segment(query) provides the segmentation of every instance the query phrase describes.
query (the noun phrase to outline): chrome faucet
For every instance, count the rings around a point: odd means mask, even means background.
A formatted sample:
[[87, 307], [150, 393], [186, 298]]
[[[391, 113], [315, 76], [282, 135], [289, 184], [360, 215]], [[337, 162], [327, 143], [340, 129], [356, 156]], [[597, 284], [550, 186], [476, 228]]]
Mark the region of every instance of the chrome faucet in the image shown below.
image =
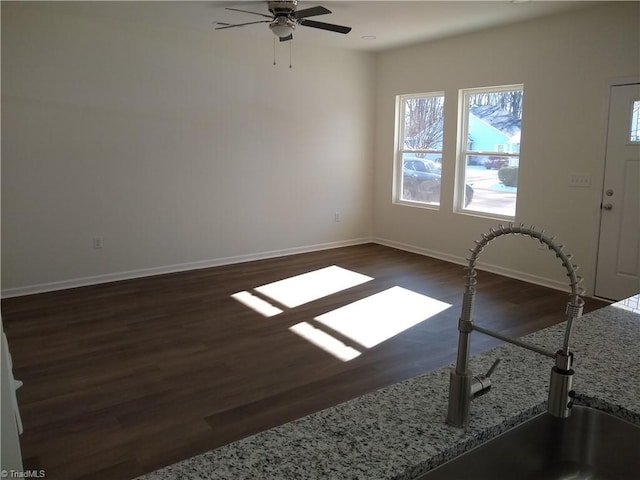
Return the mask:
[[[544, 230], [536, 231], [535, 227], [515, 226], [509, 223], [508, 227], [500, 224], [497, 229], [491, 228], [488, 234], [482, 234], [481, 240], [476, 240], [466, 267], [465, 286], [462, 309], [458, 327], [459, 336], [456, 367], [451, 371], [450, 381], [447, 424], [457, 427], [466, 427], [469, 422], [470, 405], [472, 400], [488, 392], [491, 387], [490, 375], [497, 365], [498, 360], [485, 375], [473, 376], [469, 369], [470, 333], [476, 331], [549, 357], [555, 360], [551, 373], [548, 400], [548, 412], [555, 417], [567, 418], [570, 414], [574, 393], [572, 389], [573, 373], [573, 355], [570, 350], [569, 345], [574, 320], [582, 315], [584, 301], [581, 297], [582, 289], [579, 285], [583, 279], [575, 274], [579, 267], [571, 263], [572, 256], [563, 252], [564, 246], [556, 243], [555, 238], [545, 235]], [[475, 325], [472, 318], [476, 283], [476, 263], [480, 254], [488, 243], [499, 236], [517, 234], [534, 238], [554, 252], [566, 269], [571, 291], [566, 311], [567, 321], [562, 348], [554, 353], [545, 349]]]

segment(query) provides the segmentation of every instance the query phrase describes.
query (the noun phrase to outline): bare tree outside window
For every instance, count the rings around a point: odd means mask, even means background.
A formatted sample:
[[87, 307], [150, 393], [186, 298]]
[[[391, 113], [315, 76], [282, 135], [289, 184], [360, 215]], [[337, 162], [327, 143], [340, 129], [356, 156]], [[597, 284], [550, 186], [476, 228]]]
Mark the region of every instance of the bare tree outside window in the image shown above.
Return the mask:
[[426, 97], [410, 98], [405, 101], [404, 124], [404, 148], [408, 150], [442, 150], [444, 115], [444, 98], [439, 96]]
[[522, 118], [522, 108], [523, 90], [517, 90], [515, 91], [493, 92], [478, 93], [469, 95], [469, 104], [481, 106], [486, 105], [494, 106], [511, 115], [520, 119]]

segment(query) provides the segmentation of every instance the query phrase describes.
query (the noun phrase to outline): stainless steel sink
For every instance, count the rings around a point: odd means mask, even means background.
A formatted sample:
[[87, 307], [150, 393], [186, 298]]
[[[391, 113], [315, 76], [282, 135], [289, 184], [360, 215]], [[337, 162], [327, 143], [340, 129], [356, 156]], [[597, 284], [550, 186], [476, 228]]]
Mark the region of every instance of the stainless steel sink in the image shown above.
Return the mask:
[[574, 406], [570, 418], [560, 419], [545, 413], [534, 418], [479, 446], [423, 475], [418, 480], [510, 479], [527, 480], [625, 480], [640, 479], [640, 427], [598, 410], [586, 407]]

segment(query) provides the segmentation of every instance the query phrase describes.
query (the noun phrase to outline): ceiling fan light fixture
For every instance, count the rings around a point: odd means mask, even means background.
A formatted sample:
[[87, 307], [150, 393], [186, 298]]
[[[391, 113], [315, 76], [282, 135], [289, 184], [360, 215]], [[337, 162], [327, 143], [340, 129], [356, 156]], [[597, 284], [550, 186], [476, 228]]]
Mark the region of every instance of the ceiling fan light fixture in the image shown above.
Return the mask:
[[290, 36], [295, 28], [296, 23], [283, 16], [281, 16], [276, 18], [274, 22], [269, 25], [270, 30], [277, 36], [281, 38], [285, 38]]

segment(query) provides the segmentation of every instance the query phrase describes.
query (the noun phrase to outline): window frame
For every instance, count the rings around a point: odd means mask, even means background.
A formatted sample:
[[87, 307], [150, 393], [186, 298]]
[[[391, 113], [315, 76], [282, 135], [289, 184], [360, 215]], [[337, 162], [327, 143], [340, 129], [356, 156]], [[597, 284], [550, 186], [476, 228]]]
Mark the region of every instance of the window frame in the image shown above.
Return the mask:
[[519, 166], [521, 154], [520, 147], [522, 143], [518, 143], [518, 152], [512, 153], [495, 150], [491, 151], [477, 150], [470, 148], [469, 133], [469, 96], [480, 93], [494, 93], [519, 90], [523, 92], [523, 106], [524, 104], [524, 84], [512, 84], [487, 87], [479, 87], [460, 89], [458, 97], [458, 116], [459, 122], [456, 158], [456, 171], [454, 189], [454, 212], [478, 217], [514, 221], [517, 215], [518, 203], [518, 195], [516, 191], [515, 210], [513, 216], [473, 209], [473, 200], [468, 208], [464, 206], [465, 194], [467, 158], [472, 155], [481, 156], [490, 156], [514, 158], [518, 159]]
[[[442, 188], [441, 187], [439, 200], [438, 204], [415, 200], [402, 199], [403, 187], [403, 175], [404, 165], [403, 160], [404, 154], [439, 154], [443, 159], [444, 151], [444, 136], [445, 132], [444, 119], [444, 108], [446, 100], [445, 91], [436, 91], [430, 92], [396, 95], [396, 102], [395, 129], [394, 155], [392, 201], [394, 204], [405, 205], [434, 210], [439, 210], [441, 205]], [[429, 97], [438, 97], [442, 99], [443, 109], [443, 124], [442, 128], [443, 144], [442, 149], [407, 149], [404, 144], [405, 136], [405, 128], [406, 100], [416, 98], [426, 98]], [[441, 172], [440, 185], [442, 186], [442, 174]]]

